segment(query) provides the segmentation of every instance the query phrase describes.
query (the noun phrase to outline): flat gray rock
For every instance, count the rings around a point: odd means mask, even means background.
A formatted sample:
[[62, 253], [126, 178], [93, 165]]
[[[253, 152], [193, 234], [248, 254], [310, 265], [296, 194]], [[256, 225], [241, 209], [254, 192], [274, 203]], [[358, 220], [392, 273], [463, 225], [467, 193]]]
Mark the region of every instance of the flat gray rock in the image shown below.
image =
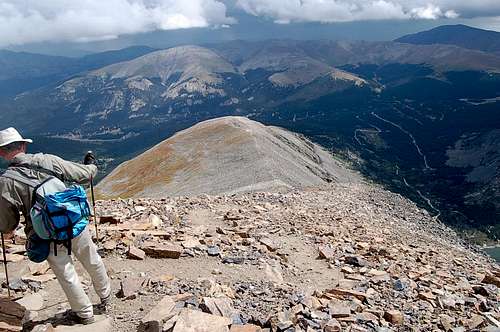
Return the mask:
[[103, 332], [109, 332], [113, 331], [112, 323], [112, 319], [108, 317], [104, 316], [96, 316], [96, 322], [92, 324], [86, 325], [62, 326], [63, 325], [57, 326], [54, 330], [54, 332], [98, 332], [96, 331]]
[[44, 308], [44, 299], [41, 293], [33, 293], [35, 294], [30, 294], [16, 301], [18, 303], [26, 308], [27, 310], [32, 311], [38, 311]]

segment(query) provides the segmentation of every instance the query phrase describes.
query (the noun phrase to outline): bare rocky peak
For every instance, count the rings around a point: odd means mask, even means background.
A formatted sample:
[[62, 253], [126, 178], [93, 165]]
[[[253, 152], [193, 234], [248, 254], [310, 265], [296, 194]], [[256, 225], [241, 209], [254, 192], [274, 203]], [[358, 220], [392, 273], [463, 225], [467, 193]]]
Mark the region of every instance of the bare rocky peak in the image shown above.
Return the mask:
[[[319, 77], [328, 74], [332, 69], [331, 67], [313, 59], [307, 58], [297, 58], [293, 56], [289, 58], [277, 59], [268, 59], [267, 69], [277, 71], [282, 70], [274, 74], [269, 77], [269, 81], [278, 86], [295, 86], [295, 87], [310, 83]], [[257, 58], [252, 61], [253, 62], [252, 66], [257, 66], [261, 59]], [[250, 65], [249, 63], [244, 65]]]
[[283, 71], [293, 67], [301, 67], [308, 66], [322, 68], [326, 71], [330, 70], [330, 66], [310, 57], [301, 50], [290, 46], [283, 46], [281, 47], [272, 47], [264, 48], [247, 59], [239, 66], [240, 72], [245, 72], [249, 70], [262, 68], [271, 71]]
[[276, 73], [270, 76], [268, 80], [276, 86], [289, 86], [298, 87], [312, 82], [320, 77], [331, 74], [331, 79], [341, 79], [346, 81], [359, 82], [363, 80], [354, 74], [344, 75], [339, 75], [342, 71], [331, 66], [327, 63], [308, 56], [302, 49], [288, 45], [274, 45], [274, 47], [265, 48], [255, 54], [242, 63], [239, 67], [240, 72], [244, 73], [250, 70], [262, 69]]
[[275, 191], [324, 185], [330, 182], [349, 183], [362, 181], [360, 176], [348, 169], [322, 148], [303, 137], [280, 128], [267, 126], [243, 117], [226, 117], [206, 121], [180, 132], [134, 159], [124, 163], [117, 168], [97, 186], [99, 194], [104, 197], [160, 197], [176, 195], [214, 194], [259, 191]]
[[233, 65], [228, 62], [214, 52], [206, 48], [197, 46], [180, 46], [147, 54], [131, 61], [111, 65], [94, 72], [95, 75], [109, 75], [113, 78], [128, 78], [138, 76], [152, 78], [159, 78], [164, 82], [177, 75], [180, 75], [179, 81], [181, 81], [195, 77], [205, 77], [210, 76], [214, 78], [216, 74], [225, 73], [231, 73], [235, 72]]
[[355, 75], [340, 69], [334, 69], [329, 73], [332, 79], [336, 80], [340, 80], [353, 82], [356, 86], [361, 86], [368, 83], [367, 81]]
[[306, 85], [322, 77], [328, 77], [332, 80], [340, 80], [358, 86], [368, 83], [365, 80], [355, 75], [342, 70], [331, 67], [311, 59], [311, 61], [303, 59], [301, 60], [291, 60], [288, 66], [288, 69], [275, 73], [267, 79], [276, 86], [287, 87], [291, 86], [294, 87], [298, 87]]

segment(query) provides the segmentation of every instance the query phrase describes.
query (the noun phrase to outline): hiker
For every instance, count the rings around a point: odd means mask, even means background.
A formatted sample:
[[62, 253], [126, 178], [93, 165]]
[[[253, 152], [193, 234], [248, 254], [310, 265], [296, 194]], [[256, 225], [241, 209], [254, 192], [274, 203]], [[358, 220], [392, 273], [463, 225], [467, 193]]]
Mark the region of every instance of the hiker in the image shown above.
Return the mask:
[[[47, 154], [27, 154], [27, 145], [33, 140], [23, 138], [15, 128], [8, 128], [0, 132], [0, 157], [9, 163], [8, 173], [14, 171], [14, 176], [7, 176], [7, 172], [0, 177], [0, 232], [7, 233], [14, 232], [20, 222], [20, 212], [26, 220], [25, 231], [27, 238], [27, 251], [30, 258], [30, 249], [36, 253], [37, 246], [43, 246], [44, 242], [36, 235], [30, 215], [30, 211], [34, 204], [33, 197], [34, 188], [26, 184], [30, 182], [41, 183], [51, 177], [56, 177], [63, 182], [83, 184], [88, 182], [97, 172], [96, 159], [91, 153], [85, 157], [84, 165], [66, 161], [56, 156]], [[111, 297], [111, 291], [110, 282], [104, 265], [91, 238], [91, 234], [85, 224], [83, 231], [77, 237], [68, 240], [66, 245], [56, 242], [47, 246], [46, 258], [52, 270], [65, 293], [71, 308], [67, 313], [67, 318], [79, 324], [90, 324], [95, 322], [92, 303], [83, 288], [75, 269], [71, 253], [78, 259], [89, 274], [92, 280], [94, 288], [101, 301], [98, 308], [105, 311]]]

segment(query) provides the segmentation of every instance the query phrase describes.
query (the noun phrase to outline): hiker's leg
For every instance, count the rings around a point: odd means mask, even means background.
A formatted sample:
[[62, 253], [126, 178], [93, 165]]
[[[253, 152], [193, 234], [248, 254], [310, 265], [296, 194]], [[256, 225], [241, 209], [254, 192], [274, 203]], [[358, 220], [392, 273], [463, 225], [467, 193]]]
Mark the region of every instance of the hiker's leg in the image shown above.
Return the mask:
[[54, 255], [54, 251], [53, 244], [51, 244], [51, 251], [47, 259], [48, 262], [51, 268], [62, 288], [70, 304], [71, 310], [77, 314], [80, 318], [88, 318], [93, 317], [93, 308], [90, 300], [85, 292], [77, 274], [71, 256], [68, 255], [67, 249], [63, 246], [58, 246], [57, 251], [57, 256]]
[[98, 296], [102, 299], [108, 298], [111, 293], [110, 281], [104, 265], [95, 245], [92, 241], [88, 227], [79, 235], [79, 236], [72, 241], [72, 248], [73, 252], [77, 258], [82, 264], [89, 274], [92, 280], [94, 288]]

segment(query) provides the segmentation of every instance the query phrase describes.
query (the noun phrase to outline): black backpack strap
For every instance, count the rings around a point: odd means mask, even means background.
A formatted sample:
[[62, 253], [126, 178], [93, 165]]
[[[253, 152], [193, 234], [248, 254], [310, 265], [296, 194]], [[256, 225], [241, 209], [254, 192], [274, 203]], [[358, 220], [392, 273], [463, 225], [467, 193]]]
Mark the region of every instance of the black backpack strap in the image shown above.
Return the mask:
[[[71, 256], [72, 248], [73, 230], [73, 228], [70, 221], [67, 232], [68, 239], [67, 242], [68, 255]], [[69, 220], [69, 217], [68, 218]]]
[[72, 251], [72, 237], [73, 232], [72, 228], [70, 232], [70, 230], [67, 230], [68, 234], [69, 237], [71, 231], [71, 238], [70, 238], [67, 240], [51, 240], [51, 241], [53, 244], [54, 252], [54, 256], [57, 256], [58, 251], [57, 250], [57, 246], [59, 245], [63, 245], [68, 251], [68, 255], [71, 255]]

